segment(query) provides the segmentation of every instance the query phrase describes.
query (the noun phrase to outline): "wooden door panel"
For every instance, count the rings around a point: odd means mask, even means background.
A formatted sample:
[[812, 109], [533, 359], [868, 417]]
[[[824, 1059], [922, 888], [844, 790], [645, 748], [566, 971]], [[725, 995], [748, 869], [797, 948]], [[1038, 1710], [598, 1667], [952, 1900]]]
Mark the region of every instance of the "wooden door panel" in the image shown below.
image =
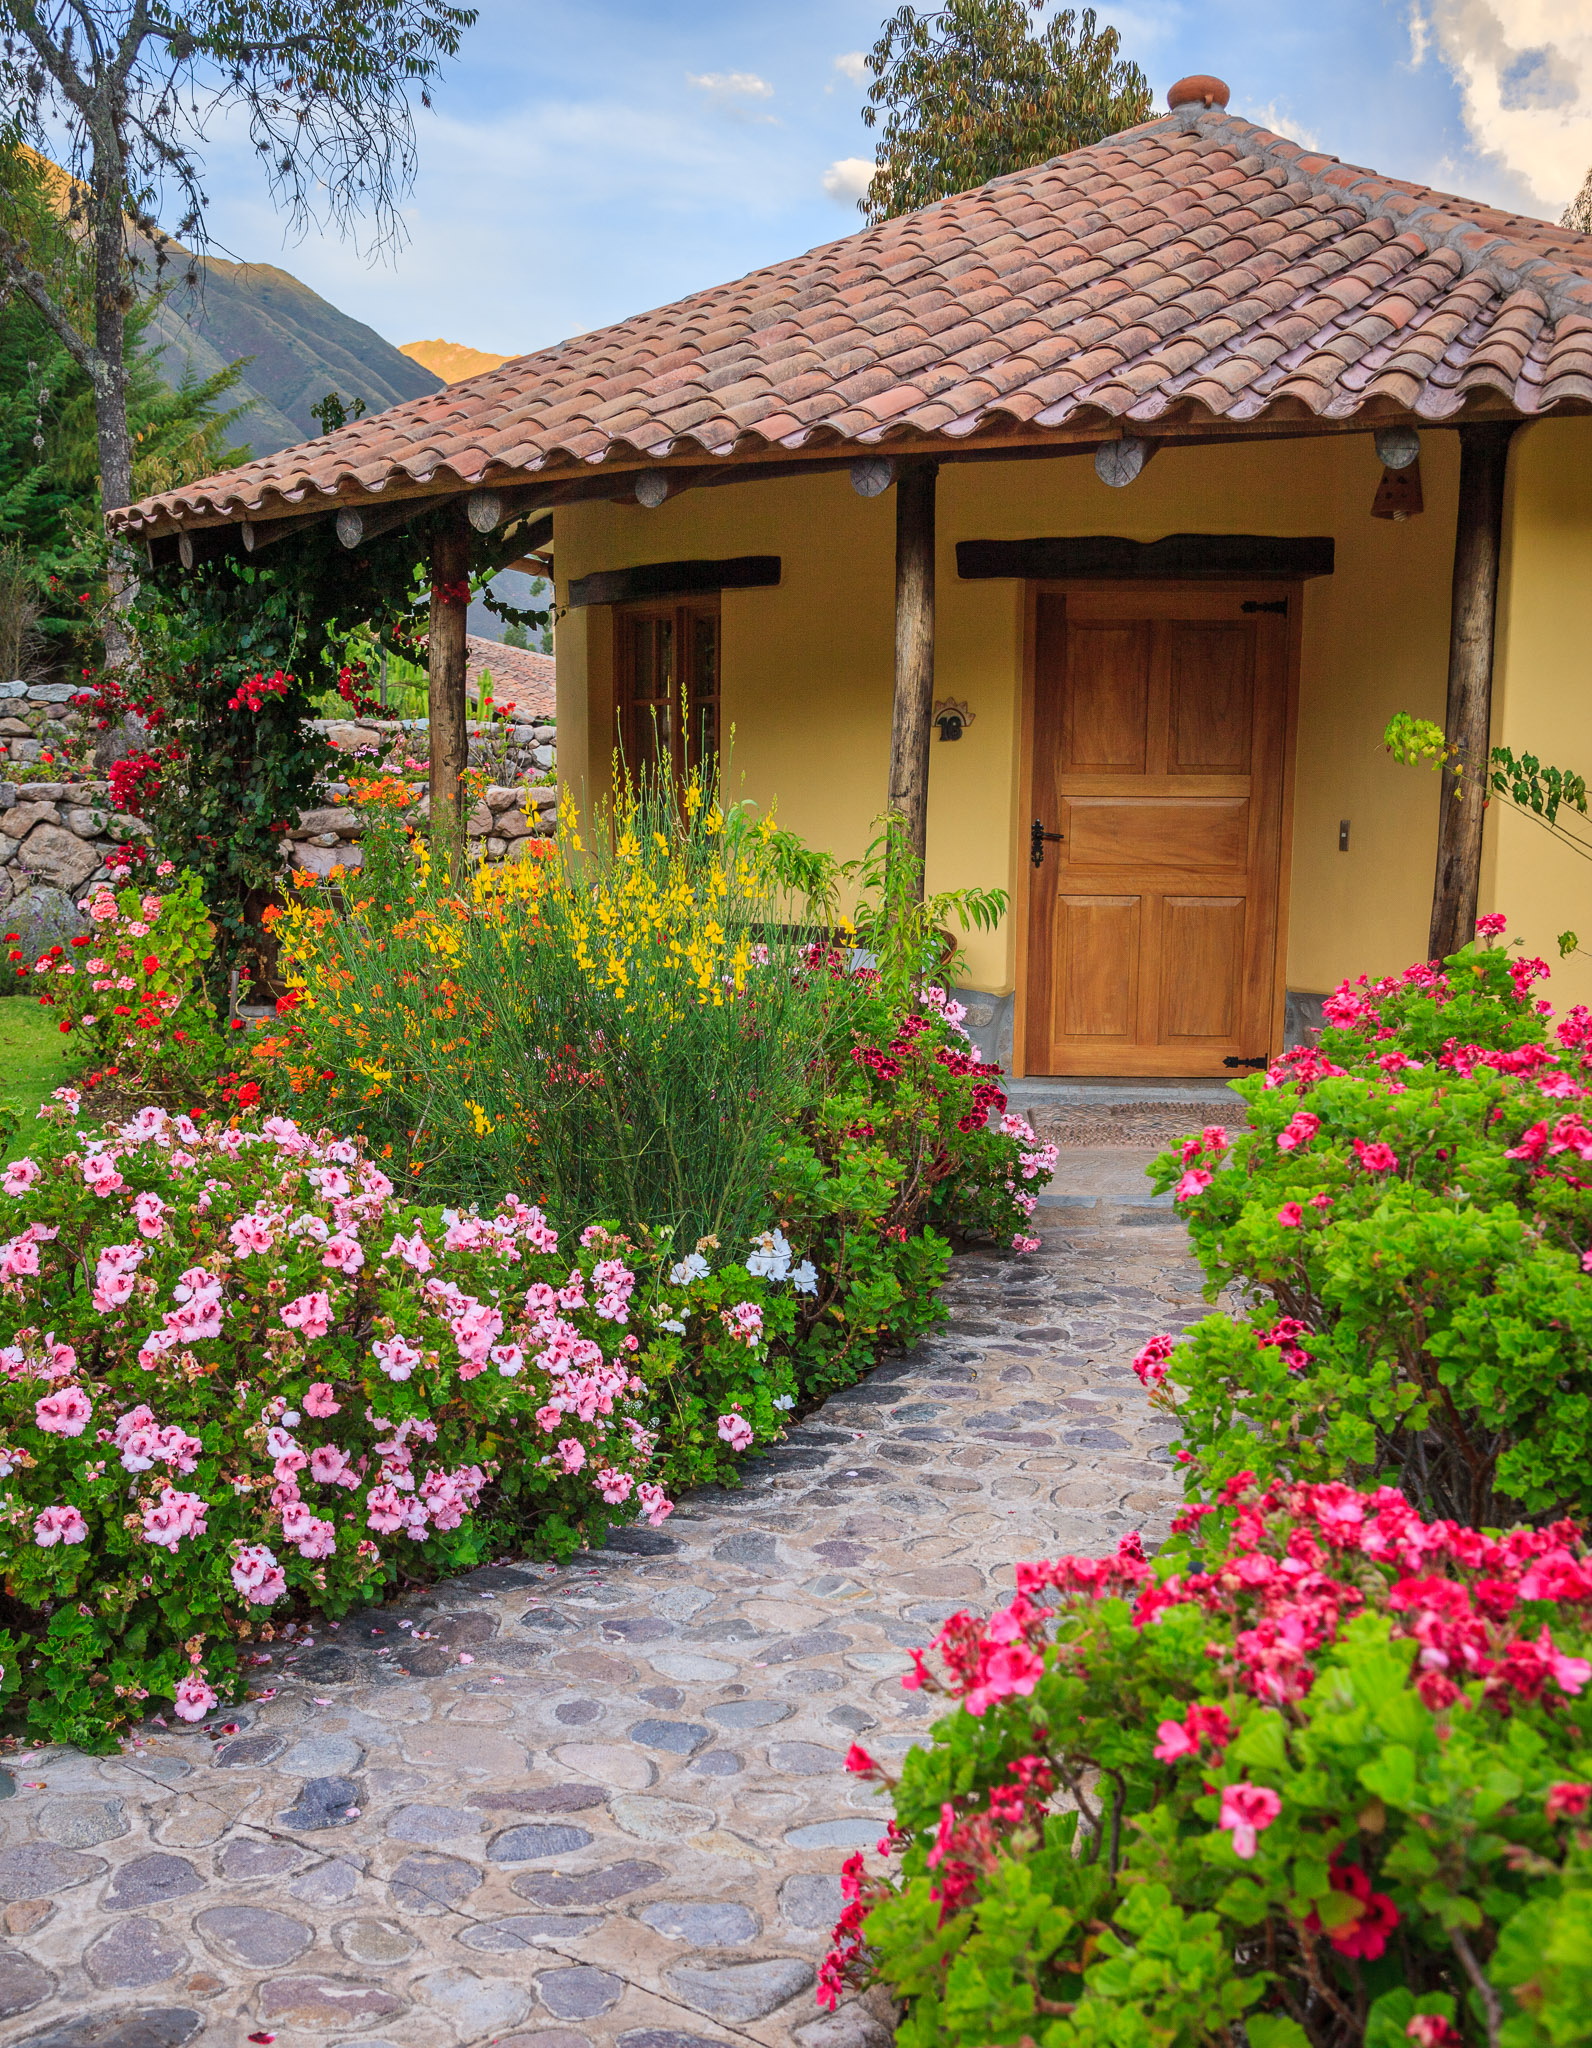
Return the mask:
[[1086, 795], [1062, 797], [1062, 813], [1067, 863], [1070, 868], [1173, 868], [1186, 872], [1242, 870], [1248, 865], [1249, 807], [1248, 798], [1184, 801]]
[[1175, 773], [1249, 773], [1253, 748], [1252, 625], [1246, 620], [1233, 624], [1214, 622], [1172, 622], [1169, 627], [1172, 715], [1168, 768]]
[[1239, 1025], [1245, 945], [1246, 905], [1243, 896], [1215, 897], [1168, 896], [1162, 900], [1160, 926], [1161, 1041], [1182, 1039], [1233, 1040]]
[[1030, 1074], [1220, 1075], [1224, 1059], [1269, 1052], [1277, 942], [1288, 636], [1275, 588], [1207, 585], [1052, 588], [1035, 597], [1033, 812], [1049, 834], [1030, 898], [1026, 1062]]
[[1149, 622], [1137, 621], [1124, 624], [1090, 624], [1077, 626], [1067, 635], [1070, 684], [1065, 712], [1066, 725], [1060, 764], [1064, 771], [1144, 773], [1146, 764]]
[[1059, 1036], [1065, 1039], [1132, 1041], [1136, 1034], [1138, 1015], [1141, 903], [1136, 896], [1093, 897], [1072, 895], [1058, 903], [1059, 1006], [1055, 1024]]

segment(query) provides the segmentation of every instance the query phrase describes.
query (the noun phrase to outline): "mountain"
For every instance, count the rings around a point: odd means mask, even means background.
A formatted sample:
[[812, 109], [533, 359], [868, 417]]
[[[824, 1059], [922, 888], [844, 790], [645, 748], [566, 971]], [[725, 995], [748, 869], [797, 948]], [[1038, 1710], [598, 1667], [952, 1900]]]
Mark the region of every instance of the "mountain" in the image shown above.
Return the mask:
[[444, 383], [450, 383], [491, 370], [512, 359], [508, 356], [482, 351], [438, 338], [402, 344], [400, 350], [402, 354], [431, 371]]
[[439, 390], [446, 380], [389, 343], [371, 328], [340, 311], [287, 272], [268, 264], [235, 263], [213, 256], [195, 260], [196, 282], [179, 282], [163, 298], [151, 323], [150, 340], [162, 349], [162, 374], [176, 383], [187, 366], [200, 379], [241, 357], [251, 357], [230, 402], [254, 401], [233, 431], [258, 457], [315, 437], [323, 430], [309, 410], [334, 388], [347, 404], [360, 397], [370, 413]]
[[[129, 228], [145, 279], [165, 288], [148, 329], [148, 344], [159, 351], [161, 376], [175, 386], [187, 371], [201, 381], [242, 357], [252, 358], [225, 402], [249, 406], [232, 432], [259, 457], [319, 436], [323, 429], [309, 410], [334, 389], [348, 406], [362, 398], [368, 413], [439, 390], [450, 379], [394, 347], [371, 328], [345, 314], [288, 273], [272, 265], [239, 263], [218, 257], [197, 257], [175, 240], [162, 236], [162, 260], [144, 234]], [[64, 214], [74, 185], [66, 170], [25, 146], [22, 153], [41, 173]]]

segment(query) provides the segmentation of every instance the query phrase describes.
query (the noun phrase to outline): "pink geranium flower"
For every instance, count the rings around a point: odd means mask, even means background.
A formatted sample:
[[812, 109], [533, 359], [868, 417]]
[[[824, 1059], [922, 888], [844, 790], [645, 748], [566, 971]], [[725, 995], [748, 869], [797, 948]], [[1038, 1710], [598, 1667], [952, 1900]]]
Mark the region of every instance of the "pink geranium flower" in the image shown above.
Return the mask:
[[142, 1237], [155, 1240], [160, 1237], [165, 1227], [164, 1220], [167, 1206], [158, 1194], [146, 1190], [136, 1196], [132, 1205], [132, 1212]]
[[402, 1382], [408, 1379], [416, 1366], [422, 1362], [422, 1353], [399, 1333], [389, 1340], [378, 1339], [373, 1343], [372, 1350], [383, 1372], [395, 1382]]
[[1175, 1201], [1184, 1202], [1195, 1198], [1211, 1185], [1213, 1176], [1209, 1170], [1202, 1168], [1191, 1168], [1180, 1177], [1173, 1191]]
[[340, 1404], [335, 1400], [332, 1385], [324, 1382], [314, 1382], [310, 1386], [303, 1400], [304, 1411], [314, 1418], [327, 1418], [340, 1412]]
[[322, 1290], [303, 1294], [281, 1308], [280, 1317], [284, 1325], [301, 1330], [306, 1338], [316, 1339], [325, 1335], [331, 1324], [332, 1310], [328, 1295]]
[[37, 1426], [46, 1432], [72, 1437], [80, 1436], [92, 1415], [92, 1405], [79, 1387], [68, 1387], [35, 1402], [35, 1417]]
[[34, 1521], [34, 1541], [40, 1547], [50, 1547], [59, 1542], [64, 1545], [76, 1545], [86, 1540], [87, 1532], [86, 1524], [79, 1510], [73, 1506], [56, 1504], [44, 1508]]
[[174, 1691], [174, 1711], [179, 1719], [189, 1722], [198, 1722], [219, 1703], [217, 1695], [200, 1674], [196, 1672], [189, 1674], [179, 1681]]
[[1290, 1202], [1282, 1205], [1277, 1212], [1277, 1222], [1285, 1228], [1296, 1228], [1301, 1227], [1304, 1219], [1303, 1209], [1298, 1202]]
[[751, 1425], [738, 1413], [719, 1415], [717, 1422], [717, 1435], [728, 1443], [734, 1452], [741, 1452], [752, 1443], [754, 1435]]
[[1281, 1800], [1275, 1791], [1242, 1781], [1223, 1787], [1218, 1826], [1231, 1832], [1235, 1854], [1242, 1860], [1251, 1860], [1256, 1853], [1259, 1834], [1275, 1821], [1281, 1810]]
[[1397, 1156], [1388, 1144], [1381, 1142], [1369, 1142], [1356, 1138], [1354, 1142], [1354, 1149], [1363, 1169], [1370, 1173], [1382, 1173], [1394, 1171], [1398, 1164]]
[[19, 1197], [42, 1177], [42, 1169], [30, 1158], [25, 1157], [11, 1163], [6, 1169], [0, 1185], [6, 1195]]
[[661, 1486], [643, 1481], [638, 1490], [638, 1498], [642, 1507], [643, 1517], [651, 1526], [658, 1527], [673, 1511], [673, 1504], [667, 1497]]

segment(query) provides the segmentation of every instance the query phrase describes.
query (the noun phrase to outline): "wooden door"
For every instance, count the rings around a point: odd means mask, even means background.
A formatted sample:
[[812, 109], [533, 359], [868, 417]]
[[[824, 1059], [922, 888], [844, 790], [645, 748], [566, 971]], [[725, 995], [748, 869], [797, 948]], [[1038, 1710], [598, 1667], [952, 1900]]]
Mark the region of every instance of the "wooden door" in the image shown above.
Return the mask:
[[1041, 865], [1031, 869], [1025, 1064], [1030, 1075], [1222, 1075], [1228, 1057], [1252, 1058], [1272, 1051], [1287, 701], [1289, 591], [1274, 586], [1121, 586], [1037, 592], [1034, 639], [1032, 815], [1046, 834]]

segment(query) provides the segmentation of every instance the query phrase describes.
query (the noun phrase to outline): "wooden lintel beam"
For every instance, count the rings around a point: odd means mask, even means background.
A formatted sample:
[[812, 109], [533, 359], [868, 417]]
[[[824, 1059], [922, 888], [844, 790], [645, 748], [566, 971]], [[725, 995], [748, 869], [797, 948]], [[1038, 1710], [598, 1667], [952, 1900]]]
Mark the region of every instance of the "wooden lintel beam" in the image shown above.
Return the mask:
[[962, 580], [1009, 578], [1031, 581], [1076, 578], [1289, 581], [1333, 574], [1336, 546], [1331, 536], [1303, 537], [1221, 534], [1174, 534], [1150, 543], [1105, 535], [997, 540], [965, 540], [956, 545], [958, 576]]

